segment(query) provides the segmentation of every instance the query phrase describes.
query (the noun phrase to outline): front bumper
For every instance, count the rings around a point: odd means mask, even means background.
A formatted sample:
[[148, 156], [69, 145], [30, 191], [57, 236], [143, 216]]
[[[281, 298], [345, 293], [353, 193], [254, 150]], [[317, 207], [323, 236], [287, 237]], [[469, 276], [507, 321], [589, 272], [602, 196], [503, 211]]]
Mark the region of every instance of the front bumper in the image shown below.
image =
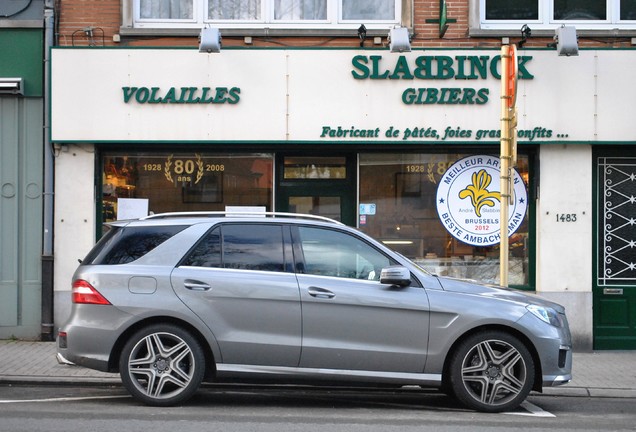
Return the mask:
[[[566, 318], [562, 327], [556, 327], [542, 321], [529, 312], [518, 321], [523, 327], [528, 330], [527, 334], [534, 346], [537, 357], [540, 364], [541, 376], [540, 380], [542, 387], [552, 387], [566, 384], [572, 380], [572, 353], [571, 336]], [[534, 390], [540, 390], [538, 387]], [[540, 384], [535, 381], [536, 385]]]

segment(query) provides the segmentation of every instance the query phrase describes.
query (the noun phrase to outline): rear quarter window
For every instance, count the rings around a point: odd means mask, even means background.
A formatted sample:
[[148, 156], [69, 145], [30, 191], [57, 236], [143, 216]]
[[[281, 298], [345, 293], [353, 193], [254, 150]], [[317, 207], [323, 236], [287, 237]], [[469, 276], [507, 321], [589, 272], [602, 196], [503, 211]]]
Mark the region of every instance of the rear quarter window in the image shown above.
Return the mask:
[[82, 262], [83, 265], [104, 265], [125, 264], [139, 259], [176, 234], [186, 228], [186, 226], [145, 226], [123, 227], [113, 227], [95, 246]]

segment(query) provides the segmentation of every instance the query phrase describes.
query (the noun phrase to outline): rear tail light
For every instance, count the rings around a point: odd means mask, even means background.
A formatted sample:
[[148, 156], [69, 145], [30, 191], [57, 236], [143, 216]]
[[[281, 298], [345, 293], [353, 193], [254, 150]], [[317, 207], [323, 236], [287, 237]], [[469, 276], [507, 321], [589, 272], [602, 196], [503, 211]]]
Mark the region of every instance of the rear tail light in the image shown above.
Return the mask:
[[91, 284], [84, 280], [77, 280], [73, 283], [72, 290], [72, 303], [88, 304], [108, 305], [112, 304], [98, 292]]

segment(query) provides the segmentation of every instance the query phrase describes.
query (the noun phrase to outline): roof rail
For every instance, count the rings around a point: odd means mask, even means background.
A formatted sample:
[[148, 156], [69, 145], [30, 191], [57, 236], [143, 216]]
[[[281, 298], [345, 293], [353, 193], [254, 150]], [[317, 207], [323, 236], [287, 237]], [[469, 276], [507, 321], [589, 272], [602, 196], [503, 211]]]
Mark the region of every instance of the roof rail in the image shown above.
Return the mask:
[[159, 219], [173, 217], [207, 217], [222, 216], [229, 217], [233, 216], [246, 217], [281, 217], [316, 220], [328, 222], [341, 225], [345, 225], [343, 223], [334, 219], [318, 215], [297, 213], [277, 212], [265, 212], [243, 211], [202, 211], [198, 212], [170, 212], [154, 214], [138, 219], [140, 220]]

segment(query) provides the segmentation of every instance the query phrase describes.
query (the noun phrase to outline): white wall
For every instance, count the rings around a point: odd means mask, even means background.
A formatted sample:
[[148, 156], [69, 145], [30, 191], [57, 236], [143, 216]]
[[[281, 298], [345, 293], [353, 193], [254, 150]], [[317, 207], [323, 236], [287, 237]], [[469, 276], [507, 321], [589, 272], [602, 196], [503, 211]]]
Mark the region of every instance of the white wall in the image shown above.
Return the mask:
[[[566, 307], [575, 345], [580, 349], [592, 349], [592, 241], [593, 237], [592, 216], [592, 150], [590, 145], [566, 145], [557, 144], [540, 146], [540, 171], [539, 196], [537, 208], [537, 292], [542, 295], [560, 303]], [[565, 221], [561, 221], [561, 215], [565, 217]], [[566, 221], [569, 214], [570, 222]]]
[[70, 298], [71, 280], [73, 274], [78, 265], [78, 259], [83, 259], [94, 244], [95, 234], [95, 218], [94, 169], [95, 161], [94, 146], [86, 144], [79, 145], [63, 145], [56, 148], [55, 171], [54, 256], [54, 292], [55, 326], [56, 330], [66, 320], [70, 312], [71, 302]]

